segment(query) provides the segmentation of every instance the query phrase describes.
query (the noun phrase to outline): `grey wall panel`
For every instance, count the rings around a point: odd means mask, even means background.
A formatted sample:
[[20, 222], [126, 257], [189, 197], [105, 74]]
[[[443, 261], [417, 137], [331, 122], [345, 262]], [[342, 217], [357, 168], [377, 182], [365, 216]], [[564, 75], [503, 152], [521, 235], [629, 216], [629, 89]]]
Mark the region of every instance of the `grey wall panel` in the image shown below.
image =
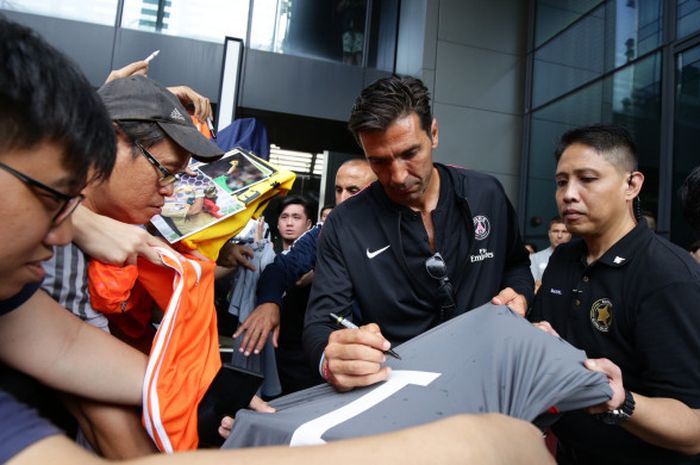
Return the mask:
[[[440, 145], [435, 154], [436, 160], [452, 163], [496, 175], [503, 183], [509, 198], [517, 205], [518, 181], [521, 154], [525, 40], [527, 19], [526, 2], [519, 0], [440, 0], [437, 9], [437, 37], [434, 78], [434, 110], [440, 126]], [[429, 68], [432, 64], [426, 63], [423, 68]]]
[[[186, 84], [214, 101], [218, 100], [223, 44], [126, 29], [120, 30], [116, 38], [114, 65], [110, 64], [114, 36], [113, 27], [7, 11], [2, 11], [10, 18], [31, 27], [62, 51], [74, 59], [96, 87], [103, 83], [110, 70], [144, 58], [158, 48], [162, 52], [151, 62], [149, 76], [165, 85]], [[367, 84], [390, 73], [345, 64], [254, 50], [245, 50], [242, 79], [242, 91], [239, 98], [239, 106], [256, 109], [342, 121], [346, 121], [354, 99]]]
[[524, 57], [509, 54], [499, 53], [477, 48], [469, 47], [449, 42], [439, 41], [437, 59], [439, 70], [436, 75], [436, 100], [444, 103], [511, 113], [522, 113], [523, 99], [523, 89], [521, 84], [524, 80]]
[[[379, 79], [390, 75], [391, 73], [384, 71], [373, 69], [365, 69], [364, 71], [363, 78], [362, 89], [375, 81]], [[353, 100], [357, 95], [353, 96]], [[349, 113], [350, 108], [348, 108]]]
[[434, 156], [439, 161], [456, 164], [467, 168], [494, 173], [517, 176], [519, 172], [519, 158], [515, 155], [520, 152], [522, 116], [512, 115], [437, 103], [434, 107], [435, 116], [438, 120], [439, 128], [439, 147]]
[[419, 76], [429, 90], [434, 102], [435, 91], [435, 70], [433, 69], [424, 68], [420, 76]]
[[514, 54], [521, 54], [525, 52], [525, 46], [527, 2], [523, 0], [440, 0], [439, 39], [491, 50]]
[[[337, 120], [346, 121], [351, 107], [356, 97], [362, 89], [365, 81], [364, 70], [360, 67], [254, 50], [247, 50], [247, 58], [244, 65], [243, 87], [239, 104], [245, 107]], [[379, 72], [381, 76], [387, 74]]]
[[218, 101], [219, 88], [223, 51], [223, 44], [215, 43], [127, 29], [121, 29], [116, 42], [114, 66], [118, 68], [134, 61], [143, 59], [155, 50], [160, 50], [160, 54], [149, 64], [149, 77], [167, 86], [185, 84], [191, 87], [201, 94], [209, 97], [211, 101]]
[[436, 66], [436, 60], [439, 16], [440, 2], [437, 0], [428, 0], [426, 7], [425, 25], [425, 33], [423, 51], [423, 67], [434, 70]]
[[114, 60], [114, 65], [110, 63], [114, 33], [114, 27], [8, 11], [2, 11], [7, 17], [34, 29], [51, 44], [76, 61], [93, 85], [97, 87], [101, 85], [111, 70], [144, 58], [158, 48], [162, 52], [150, 63], [149, 76], [167, 86], [182, 84], [188, 85], [215, 102], [218, 98], [223, 45], [214, 43], [153, 33], [124, 29], [117, 35]]
[[489, 173], [498, 179], [502, 184], [506, 194], [513, 205], [515, 206], [518, 198], [519, 178], [518, 176], [509, 175], [505, 175], [497, 173]]
[[111, 68], [110, 64], [113, 36], [113, 27], [68, 20], [2, 10], [2, 12], [7, 18], [29, 27], [41, 35], [44, 39], [76, 62], [92, 84], [97, 87], [103, 83]]

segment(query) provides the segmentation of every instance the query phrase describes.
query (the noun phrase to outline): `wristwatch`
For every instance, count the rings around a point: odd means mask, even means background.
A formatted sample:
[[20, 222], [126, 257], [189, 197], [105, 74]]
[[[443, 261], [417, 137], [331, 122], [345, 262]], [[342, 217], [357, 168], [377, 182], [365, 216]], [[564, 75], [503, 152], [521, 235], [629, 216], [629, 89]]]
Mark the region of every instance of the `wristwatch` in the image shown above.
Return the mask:
[[597, 418], [605, 424], [613, 425], [617, 425], [626, 421], [630, 418], [634, 411], [635, 407], [635, 402], [632, 394], [629, 390], [625, 389], [625, 399], [622, 405], [616, 409], [597, 415]]

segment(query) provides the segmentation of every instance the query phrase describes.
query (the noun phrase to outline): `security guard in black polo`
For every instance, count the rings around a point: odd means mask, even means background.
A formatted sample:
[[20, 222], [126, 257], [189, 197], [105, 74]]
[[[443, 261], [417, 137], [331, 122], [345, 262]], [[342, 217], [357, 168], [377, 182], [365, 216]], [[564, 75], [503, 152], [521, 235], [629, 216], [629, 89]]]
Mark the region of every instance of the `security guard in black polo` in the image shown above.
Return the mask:
[[563, 135], [557, 153], [557, 205], [569, 231], [580, 238], [557, 248], [550, 260], [529, 318], [544, 329], [556, 331], [561, 337], [588, 354], [588, 368], [606, 373], [613, 389], [613, 398], [605, 404], [563, 416], [554, 428], [560, 443], [557, 459], [560, 464], [679, 464], [700, 463], [700, 387], [700, 268], [684, 250], [659, 237], [634, 218], [633, 206], [645, 179], [637, 169], [634, 145], [628, 133], [619, 127], [593, 126], [572, 130]]

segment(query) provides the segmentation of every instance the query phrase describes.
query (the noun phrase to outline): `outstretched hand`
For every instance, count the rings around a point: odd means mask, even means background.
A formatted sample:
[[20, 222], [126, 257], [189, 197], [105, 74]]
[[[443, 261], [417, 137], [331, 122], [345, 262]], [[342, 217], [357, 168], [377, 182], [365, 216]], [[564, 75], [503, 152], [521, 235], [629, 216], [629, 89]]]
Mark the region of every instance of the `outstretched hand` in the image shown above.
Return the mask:
[[260, 305], [253, 310], [242, 324], [241, 324], [233, 335], [233, 339], [243, 335], [243, 339], [238, 349], [247, 357], [252, 353], [257, 354], [261, 352], [271, 332], [272, 334], [272, 344], [276, 349], [278, 346], [278, 340], [280, 328], [280, 309], [278, 305], [269, 301]]
[[220, 250], [217, 260], [217, 265], [235, 270], [241, 265], [251, 271], [255, 271], [256, 267], [251, 260], [254, 258], [254, 252], [250, 247], [238, 244], [227, 242]]
[[120, 265], [135, 264], [139, 256], [143, 257], [155, 264], [163, 264], [154, 247], [162, 247], [169, 248], [165, 241], [150, 234], [144, 229], [138, 226], [127, 224], [93, 212], [84, 206], [79, 206], [74, 213], [72, 218], [74, 227], [74, 240], [85, 253], [105, 263]]
[[149, 63], [144, 60], [140, 60], [129, 64], [121, 68], [116, 70], [112, 70], [106, 79], [105, 84], [114, 80], [136, 75], [146, 75], [148, 71], [149, 67]]

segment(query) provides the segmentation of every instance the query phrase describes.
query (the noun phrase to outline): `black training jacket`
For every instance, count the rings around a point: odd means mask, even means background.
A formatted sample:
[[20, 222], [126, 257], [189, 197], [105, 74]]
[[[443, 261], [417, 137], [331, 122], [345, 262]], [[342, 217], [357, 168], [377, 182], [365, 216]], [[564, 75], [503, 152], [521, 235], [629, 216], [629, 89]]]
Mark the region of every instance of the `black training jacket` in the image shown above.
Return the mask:
[[[330, 321], [329, 312], [350, 315], [352, 306], [359, 307], [363, 320], [357, 324], [377, 323], [385, 337], [393, 344], [401, 343], [426, 331], [440, 322], [433, 295], [420, 295], [413, 284], [419, 279], [432, 280], [427, 274], [410, 273], [402, 254], [400, 227], [402, 209], [387, 198], [380, 183], [376, 182], [334, 209], [324, 225], [320, 235], [315, 274], [305, 320], [303, 344], [309, 362], [317, 367], [331, 331], [338, 329]], [[529, 256], [521, 240], [515, 212], [499, 182], [492, 176], [465, 169], [441, 166], [441, 172], [449, 175], [457, 195], [456, 213], [472, 220], [459, 237], [469, 249], [469, 260], [457, 269], [455, 287], [460, 289], [456, 298], [458, 314], [485, 304], [503, 288], [511, 287], [532, 302], [534, 284], [529, 268]]]

